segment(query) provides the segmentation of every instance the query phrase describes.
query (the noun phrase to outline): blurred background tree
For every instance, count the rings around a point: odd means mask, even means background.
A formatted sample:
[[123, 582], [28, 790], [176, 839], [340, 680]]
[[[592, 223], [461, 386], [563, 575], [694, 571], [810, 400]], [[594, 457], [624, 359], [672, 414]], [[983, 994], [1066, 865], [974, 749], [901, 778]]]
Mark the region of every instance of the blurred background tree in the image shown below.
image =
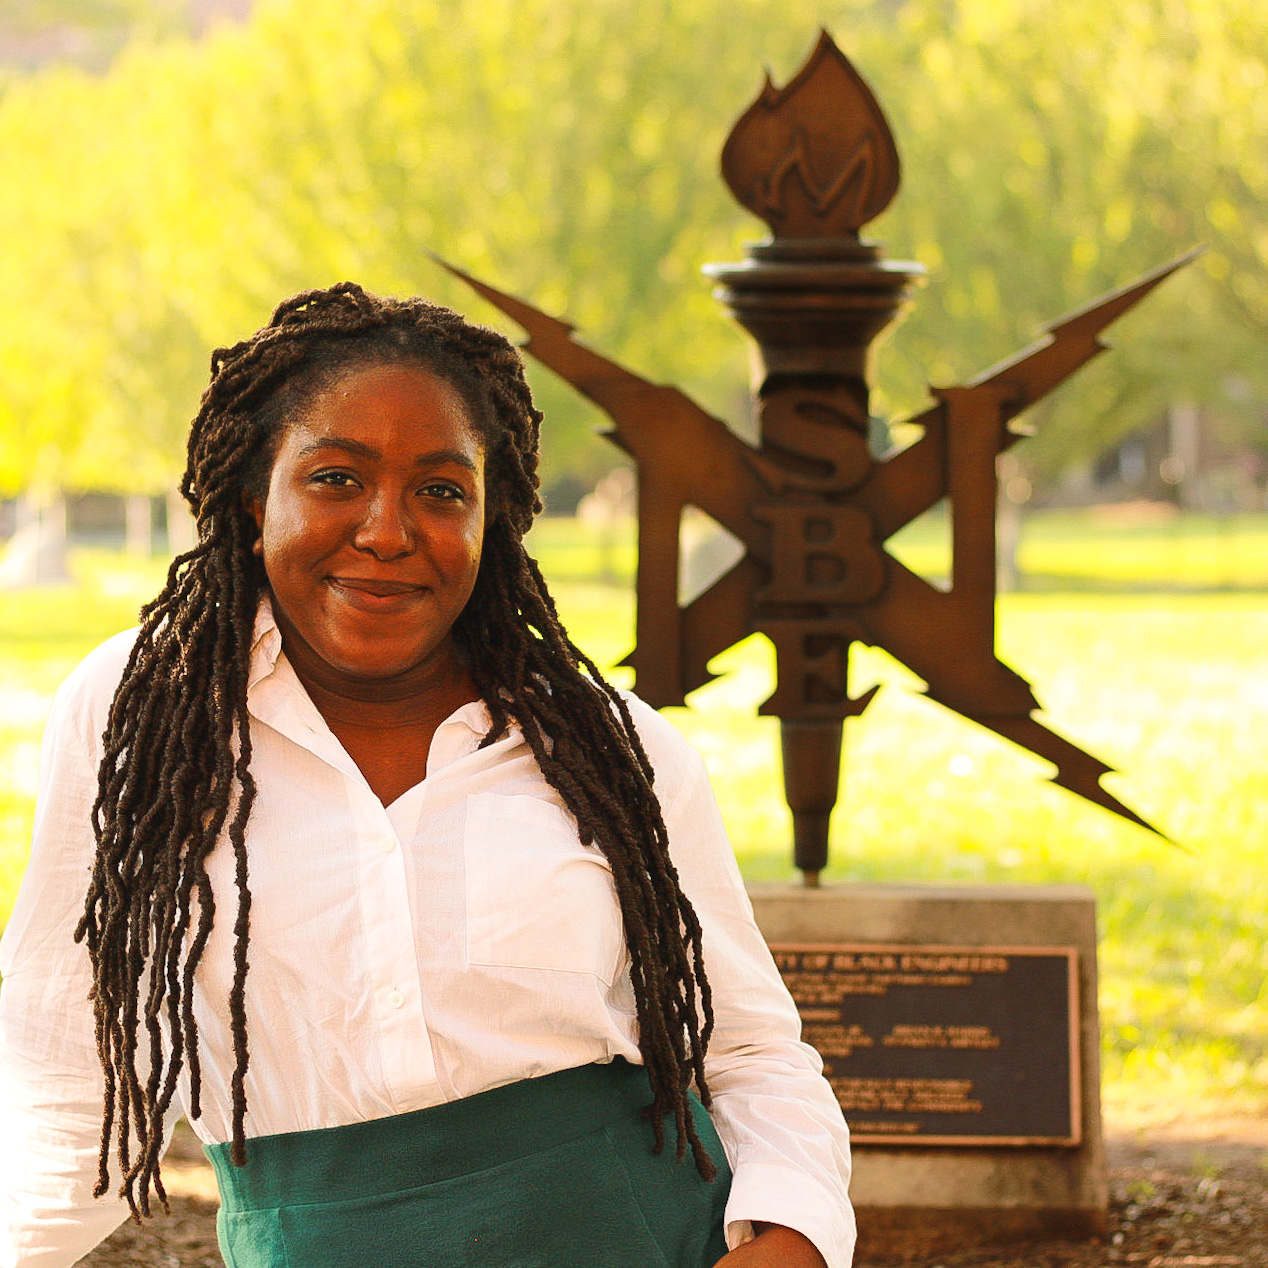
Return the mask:
[[[965, 378], [1034, 337], [1043, 323], [1201, 242], [1208, 252], [1122, 324], [1115, 354], [1094, 364], [1047, 406], [1009, 473], [1017, 499], [1047, 495], [1157, 419], [1196, 419], [1241, 452], [1264, 454], [1268, 372], [1261, 350], [1268, 309], [1266, 10], [1257, 0], [1141, 0], [1107, 9], [1096, 0], [834, 0], [368, 0], [12, 0], [0, 22], [0, 163], [0, 288], [0, 494], [25, 494], [27, 520], [63, 490], [96, 489], [144, 497], [172, 489], [212, 347], [245, 336], [289, 292], [350, 276], [377, 290], [427, 293], [492, 320], [426, 257], [432, 251], [575, 322], [584, 338], [652, 379], [676, 382], [742, 427], [746, 408], [745, 344], [710, 297], [699, 264], [735, 255], [762, 228], [732, 203], [717, 174], [717, 154], [732, 121], [757, 92], [762, 62], [784, 83], [825, 24], [872, 83], [894, 124], [905, 166], [904, 190], [875, 230], [890, 255], [920, 259], [930, 282], [877, 359], [877, 410], [896, 420], [921, 407], [927, 385]], [[543, 374], [537, 384], [548, 414], [546, 481], [556, 506], [566, 510], [617, 458], [590, 433], [603, 420]], [[1249, 473], [1249, 496], [1262, 498], [1263, 466]]]
[[[11, 541], [0, 582], [58, 576], [70, 509], [124, 497], [140, 549], [174, 486], [213, 347], [243, 338], [291, 291], [353, 277], [380, 291], [429, 294], [488, 321], [499, 319], [431, 262], [430, 251], [574, 321], [584, 339], [654, 380], [677, 383], [740, 427], [747, 421], [747, 348], [698, 271], [764, 231], [732, 202], [716, 170], [725, 133], [760, 88], [762, 63], [784, 84], [825, 25], [874, 86], [894, 125], [906, 175], [897, 202], [872, 229], [890, 257], [919, 259], [930, 273], [909, 314], [877, 352], [875, 410], [897, 421], [923, 406], [927, 385], [963, 380], [1036, 337], [1041, 325], [1203, 242], [1208, 251], [1113, 330], [1116, 347], [1055, 394], [1004, 475], [1013, 508], [1089, 496], [1170, 497], [1181, 505], [1263, 510], [1268, 462], [1268, 216], [1268, 5], [1252, 0], [690, 0], [0, 0], [0, 537]], [[1110, 1097], [1138, 1096], [1142, 1113], [1222, 1120], [1232, 1094], [1267, 1104], [1262, 827], [1268, 518], [1187, 516], [1107, 534], [1108, 512], [1036, 514], [1021, 554], [1035, 591], [1001, 602], [1001, 651], [1042, 688], [1052, 724], [1130, 771], [1114, 789], [1195, 851], [1162, 851], [1142, 834], [1034, 787], [1030, 765], [979, 731], [944, 729], [914, 692], [886, 690], [847, 741], [852, 796], [832, 856], [854, 879], [1095, 883], [1103, 925], [1101, 1002]], [[0, 596], [0, 924], [8, 915], [29, 840], [40, 728], [56, 685], [90, 646], [127, 623], [160, 582], [161, 563], [85, 557], [77, 588]], [[769, 650], [754, 642], [709, 690], [708, 707], [677, 718], [705, 750], [748, 877], [784, 877], [787, 832], [768, 730], [752, 709], [769, 689]], [[627, 523], [551, 521], [533, 530], [570, 630], [607, 667], [630, 647], [633, 534]], [[586, 403], [533, 369], [548, 416], [544, 473], [553, 507], [565, 510], [618, 460]], [[897, 548], [910, 567], [936, 575], [942, 546], [932, 523]], [[912, 685], [874, 652], [863, 676]], [[606, 509], [628, 503], [629, 477], [616, 473]], [[1192, 1100], [1199, 1090], [1222, 1097], [1208, 1114]], [[188, 519], [169, 507], [169, 545]]]

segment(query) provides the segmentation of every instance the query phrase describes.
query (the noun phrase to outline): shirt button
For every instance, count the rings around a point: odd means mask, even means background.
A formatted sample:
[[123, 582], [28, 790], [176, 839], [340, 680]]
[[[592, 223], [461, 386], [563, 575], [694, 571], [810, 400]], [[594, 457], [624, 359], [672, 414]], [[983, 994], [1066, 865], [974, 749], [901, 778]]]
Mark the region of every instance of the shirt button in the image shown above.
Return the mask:
[[379, 844], [380, 851], [384, 854], [390, 854], [395, 848], [396, 843], [394, 838], [383, 837]]
[[405, 998], [402, 992], [398, 989], [393, 989], [388, 996], [388, 1002], [392, 1008], [397, 1009], [401, 1008], [405, 1002]]

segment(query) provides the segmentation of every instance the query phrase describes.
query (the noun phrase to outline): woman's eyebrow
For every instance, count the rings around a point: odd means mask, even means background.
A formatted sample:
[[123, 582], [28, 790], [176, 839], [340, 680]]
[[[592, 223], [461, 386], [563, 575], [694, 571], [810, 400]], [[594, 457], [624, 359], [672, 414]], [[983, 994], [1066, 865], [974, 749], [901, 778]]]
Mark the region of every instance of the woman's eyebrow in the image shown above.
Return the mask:
[[[351, 438], [323, 437], [303, 447], [300, 452], [301, 457], [332, 449], [373, 460], [381, 460], [382, 454], [376, 448]], [[477, 465], [470, 455], [461, 450], [450, 448], [443, 448], [416, 455], [413, 466], [426, 467], [449, 464], [454, 464], [475, 472]]]
[[443, 448], [415, 457], [415, 466], [433, 466], [449, 464], [458, 465], [474, 473], [477, 469], [477, 463], [467, 452], [450, 448]]
[[380, 452], [367, 444], [350, 438], [322, 437], [303, 447], [299, 456], [303, 457], [329, 448], [376, 460], [382, 457]]

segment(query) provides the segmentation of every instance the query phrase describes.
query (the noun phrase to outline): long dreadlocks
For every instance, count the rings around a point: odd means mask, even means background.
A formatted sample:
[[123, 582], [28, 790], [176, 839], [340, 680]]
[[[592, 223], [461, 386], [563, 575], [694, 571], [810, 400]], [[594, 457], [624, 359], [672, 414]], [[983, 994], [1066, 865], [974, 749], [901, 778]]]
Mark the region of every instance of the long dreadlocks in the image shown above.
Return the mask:
[[543, 578], [521, 541], [540, 508], [537, 473], [540, 414], [533, 405], [518, 354], [503, 337], [423, 300], [381, 299], [347, 282], [286, 300], [256, 336], [212, 355], [212, 378], [191, 429], [182, 491], [198, 519], [198, 545], [174, 561], [162, 592], [142, 610], [140, 631], [110, 711], [92, 821], [98, 847], [83, 916], [76, 933], [91, 955], [97, 1043], [106, 1083], [96, 1195], [109, 1188], [112, 1139], [133, 1218], [150, 1214], [150, 1189], [166, 1207], [160, 1167], [163, 1122], [183, 1070], [188, 1071], [191, 1116], [200, 1114], [201, 1080], [192, 983], [212, 928], [214, 900], [205, 860], [226, 839], [235, 859], [234, 973], [228, 1001], [233, 1042], [232, 1158], [244, 1165], [248, 1040], [245, 1013], [251, 899], [246, 830], [255, 794], [247, 704], [248, 667], [256, 612], [267, 581], [252, 551], [257, 529], [244, 507], [244, 495], [262, 496], [280, 434], [306, 403], [348, 369], [403, 361], [435, 374], [460, 392], [484, 443], [490, 512], [476, 588], [454, 627], [455, 640], [492, 719], [486, 746], [518, 723], [545, 777], [574, 815], [582, 842], [602, 849], [611, 866], [630, 957], [640, 1048], [655, 1099], [649, 1108], [658, 1152], [665, 1142], [664, 1118], [673, 1116], [679, 1161], [689, 1146], [699, 1172], [711, 1179], [715, 1168], [694, 1131], [687, 1092], [692, 1081], [708, 1104], [703, 1060], [713, 1021], [697, 916], [678, 885], [650, 764], [624, 702], [563, 630]]

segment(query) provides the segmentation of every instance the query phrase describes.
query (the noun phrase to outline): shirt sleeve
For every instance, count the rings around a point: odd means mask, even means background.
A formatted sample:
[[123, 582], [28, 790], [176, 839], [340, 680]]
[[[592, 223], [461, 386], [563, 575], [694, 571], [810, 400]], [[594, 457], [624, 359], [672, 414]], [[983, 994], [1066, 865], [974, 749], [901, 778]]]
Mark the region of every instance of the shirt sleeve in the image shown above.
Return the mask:
[[103, 1077], [98, 1059], [90, 990], [91, 970], [86, 949], [73, 941], [74, 930], [83, 909], [94, 848], [90, 816], [96, 793], [98, 748], [90, 726], [97, 712], [86, 698], [87, 668], [83, 666], [58, 693], [42, 745], [31, 859], [0, 949], [0, 1268], [59, 1268], [73, 1264], [121, 1223], [128, 1210], [115, 1196], [93, 1199], [102, 1126]]
[[[855, 1244], [855, 1222], [848, 1196], [850, 1165], [848, 1129], [815, 1050], [800, 1040], [800, 1019], [757, 925], [700, 755], [673, 732], [679, 749], [669, 766], [675, 785], [661, 791], [672, 854], [683, 888], [701, 921], [706, 968], [712, 992], [715, 1027], [705, 1065], [712, 1098], [712, 1117], [734, 1174], [726, 1214], [727, 1246], [732, 1248], [751, 1238], [753, 1222], [779, 1223], [803, 1234], [816, 1246], [831, 1268], [849, 1268]], [[658, 773], [663, 768], [653, 750], [664, 752], [663, 740], [647, 744]], [[656, 726], [640, 712], [637, 718], [644, 733]]]

